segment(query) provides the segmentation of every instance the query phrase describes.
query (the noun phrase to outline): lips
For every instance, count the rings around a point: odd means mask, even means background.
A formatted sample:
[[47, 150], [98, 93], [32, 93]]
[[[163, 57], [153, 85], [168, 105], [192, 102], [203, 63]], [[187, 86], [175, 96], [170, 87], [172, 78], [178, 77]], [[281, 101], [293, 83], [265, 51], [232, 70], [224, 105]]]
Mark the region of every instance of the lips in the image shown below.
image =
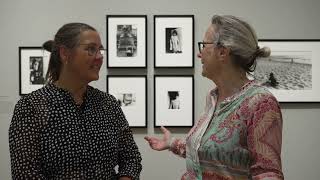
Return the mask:
[[95, 59], [91, 67], [93, 69], [101, 70], [100, 69], [101, 67], [103, 62], [102, 59]]
[[90, 67], [91, 69], [100, 70], [100, 69], [102, 65], [103, 64], [97, 64], [93, 65]]

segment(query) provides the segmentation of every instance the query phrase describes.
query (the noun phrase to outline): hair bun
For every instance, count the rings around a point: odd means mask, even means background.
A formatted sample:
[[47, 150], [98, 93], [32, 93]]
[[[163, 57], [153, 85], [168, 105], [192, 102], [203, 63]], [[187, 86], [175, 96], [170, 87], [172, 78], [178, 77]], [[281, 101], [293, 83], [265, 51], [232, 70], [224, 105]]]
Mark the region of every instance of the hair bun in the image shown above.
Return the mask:
[[50, 52], [52, 52], [53, 47], [54, 45], [54, 41], [53, 40], [49, 40], [47, 41], [44, 43], [43, 43], [42, 47], [46, 50]]
[[271, 49], [268, 47], [264, 47], [258, 50], [259, 51], [258, 56], [259, 57], [269, 57], [271, 54]]

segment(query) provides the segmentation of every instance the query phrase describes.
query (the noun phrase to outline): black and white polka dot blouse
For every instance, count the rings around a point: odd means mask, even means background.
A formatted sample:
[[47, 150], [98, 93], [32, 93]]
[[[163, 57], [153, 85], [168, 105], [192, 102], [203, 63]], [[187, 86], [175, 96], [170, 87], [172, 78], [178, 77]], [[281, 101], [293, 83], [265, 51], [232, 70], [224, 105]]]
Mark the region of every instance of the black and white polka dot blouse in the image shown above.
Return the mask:
[[129, 176], [133, 179], [138, 179], [142, 168], [141, 163], [141, 156], [135, 143], [130, 129], [122, 111], [114, 97], [92, 87], [88, 86], [83, 104], [80, 107], [76, 105], [70, 93], [52, 84], [49, 84], [44, 87], [32, 93], [21, 98], [15, 107], [14, 113], [9, 130], [9, 141], [11, 162], [12, 179], [77, 179], [81, 180], [88, 179], [106, 179], [111, 180], [116, 179], [120, 176]]

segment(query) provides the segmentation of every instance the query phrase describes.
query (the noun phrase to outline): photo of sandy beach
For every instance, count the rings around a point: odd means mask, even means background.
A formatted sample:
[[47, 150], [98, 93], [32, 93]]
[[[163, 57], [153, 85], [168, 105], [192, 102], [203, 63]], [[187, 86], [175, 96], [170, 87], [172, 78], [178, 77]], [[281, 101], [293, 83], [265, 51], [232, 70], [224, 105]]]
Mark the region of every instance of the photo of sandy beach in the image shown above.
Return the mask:
[[270, 57], [258, 59], [256, 69], [254, 73], [254, 79], [258, 82], [272, 89], [287, 90], [312, 90], [312, 63], [311, 58], [313, 53], [309, 51], [273, 51]]

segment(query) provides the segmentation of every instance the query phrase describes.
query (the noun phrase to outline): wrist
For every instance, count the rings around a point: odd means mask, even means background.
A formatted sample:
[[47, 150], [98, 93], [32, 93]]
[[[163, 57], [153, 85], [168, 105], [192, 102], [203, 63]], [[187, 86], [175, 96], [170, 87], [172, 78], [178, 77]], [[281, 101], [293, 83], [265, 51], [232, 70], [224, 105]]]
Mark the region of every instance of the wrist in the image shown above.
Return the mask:
[[167, 146], [167, 149], [170, 150], [172, 146], [173, 141], [174, 143], [175, 138], [173, 136], [171, 139], [170, 137], [170, 141], [169, 139]]

